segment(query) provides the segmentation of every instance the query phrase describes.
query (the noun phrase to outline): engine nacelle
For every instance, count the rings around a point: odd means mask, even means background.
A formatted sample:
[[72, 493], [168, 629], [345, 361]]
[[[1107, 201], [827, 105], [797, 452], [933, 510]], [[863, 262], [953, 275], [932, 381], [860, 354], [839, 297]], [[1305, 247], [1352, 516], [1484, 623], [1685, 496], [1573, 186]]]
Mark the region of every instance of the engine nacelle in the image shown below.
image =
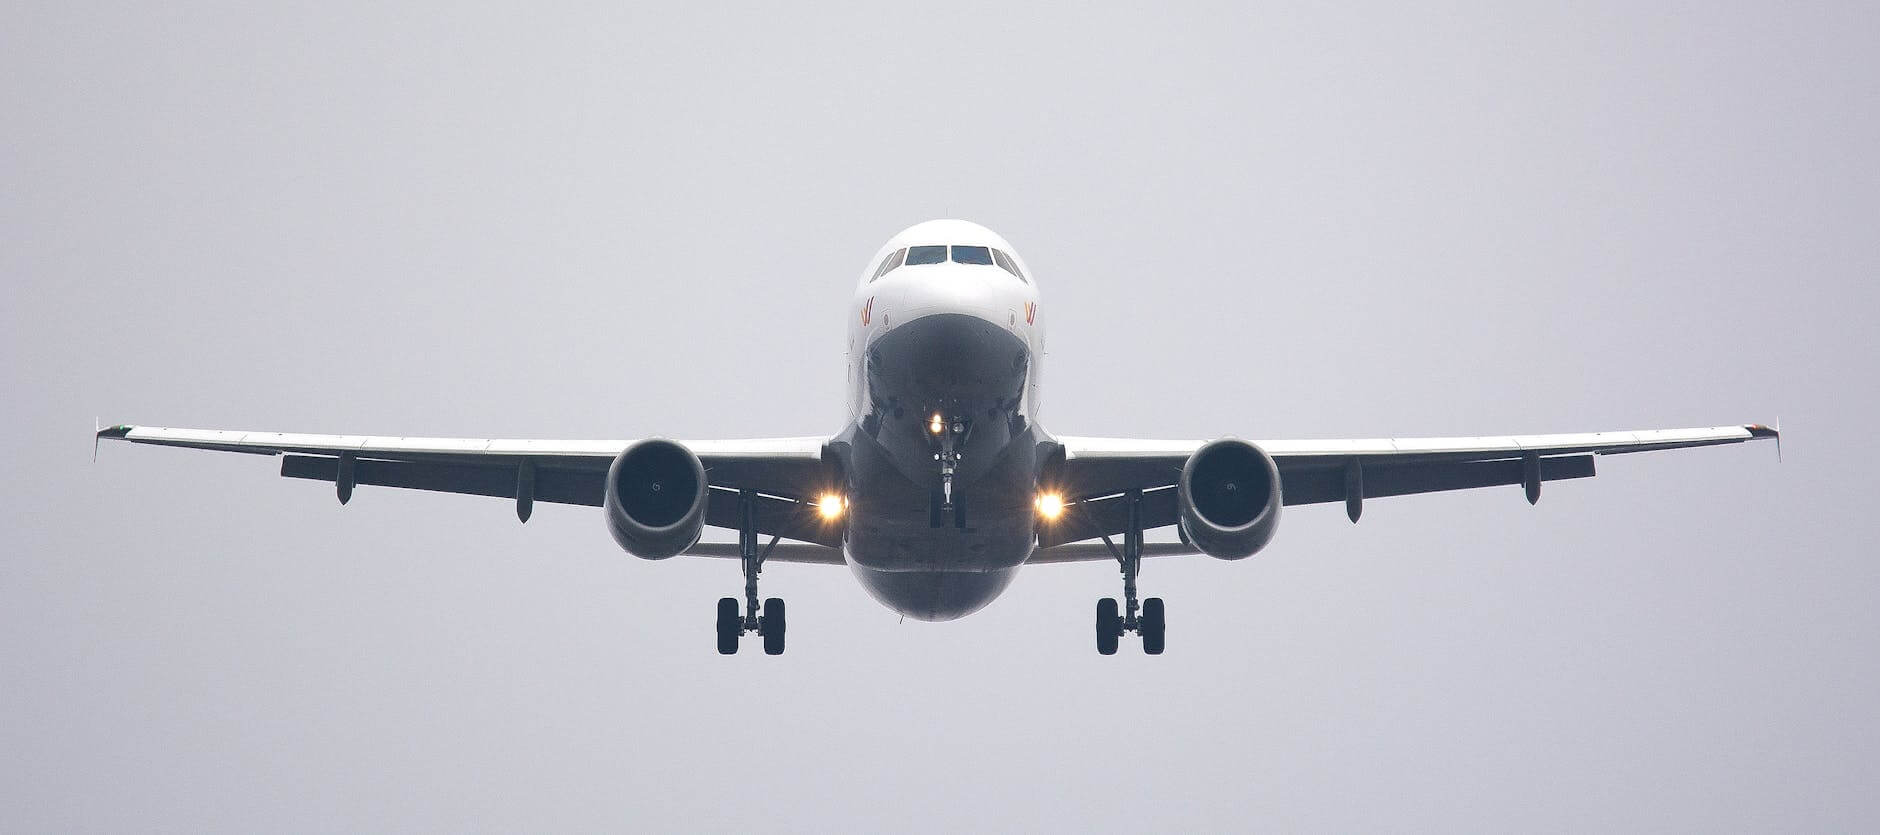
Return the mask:
[[1211, 557], [1232, 560], [1247, 558], [1265, 546], [1274, 534], [1283, 501], [1280, 476], [1275, 461], [1255, 444], [1235, 439], [1222, 439], [1205, 444], [1188, 458], [1182, 469], [1178, 489], [1180, 529], [1186, 540]]
[[639, 558], [658, 560], [673, 557], [693, 546], [701, 536], [708, 500], [708, 481], [702, 462], [691, 450], [676, 442], [660, 439], [640, 440], [622, 452], [609, 467], [605, 490], [604, 511], [610, 533], [621, 547]]

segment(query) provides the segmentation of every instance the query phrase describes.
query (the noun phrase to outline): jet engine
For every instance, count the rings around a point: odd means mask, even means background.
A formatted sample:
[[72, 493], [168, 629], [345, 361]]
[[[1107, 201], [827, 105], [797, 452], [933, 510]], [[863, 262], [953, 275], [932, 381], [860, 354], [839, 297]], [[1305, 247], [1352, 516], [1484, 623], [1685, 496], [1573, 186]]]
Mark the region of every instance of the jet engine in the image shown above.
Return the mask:
[[1235, 439], [1222, 439], [1204, 445], [1189, 457], [1182, 468], [1178, 489], [1180, 529], [1188, 541], [1203, 552], [1218, 559], [1236, 560], [1251, 556], [1267, 544], [1275, 532], [1282, 503], [1281, 479], [1275, 461], [1255, 444]]
[[630, 445], [611, 463], [606, 480], [604, 510], [611, 535], [622, 548], [640, 558], [656, 560], [674, 557], [696, 544], [702, 531], [708, 500], [708, 481], [702, 462], [690, 449], [671, 440], [649, 439]]

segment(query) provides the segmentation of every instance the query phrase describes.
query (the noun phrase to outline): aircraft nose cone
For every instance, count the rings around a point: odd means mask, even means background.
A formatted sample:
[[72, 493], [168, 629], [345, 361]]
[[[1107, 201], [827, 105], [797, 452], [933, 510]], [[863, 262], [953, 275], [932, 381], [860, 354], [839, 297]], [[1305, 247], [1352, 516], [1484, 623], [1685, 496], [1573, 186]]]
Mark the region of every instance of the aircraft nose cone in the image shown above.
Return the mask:
[[899, 614], [922, 621], [936, 622], [956, 620], [984, 608], [1000, 595], [1016, 576], [1016, 569], [982, 572], [919, 571], [915, 572], [876, 571], [851, 564], [852, 572], [876, 600]]

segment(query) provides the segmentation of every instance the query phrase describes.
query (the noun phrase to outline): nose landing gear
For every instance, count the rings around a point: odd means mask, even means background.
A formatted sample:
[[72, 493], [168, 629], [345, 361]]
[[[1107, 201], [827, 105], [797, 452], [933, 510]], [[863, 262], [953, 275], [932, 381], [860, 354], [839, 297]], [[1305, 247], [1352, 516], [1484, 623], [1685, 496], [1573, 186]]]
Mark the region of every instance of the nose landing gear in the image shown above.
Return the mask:
[[716, 632], [718, 653], [728, 655], [737, 653], [741, 636], [747, 632], [761, 634], [764, 652], [769, 655], [781, 655], [785, 647], [785, 604], [781, 598], [767, 598], [759, 608], [757, 584], [763, 561], [781, 537], [773, 536], [770, 542], [759, 550], [754, 518], [754, 494], [747, 489], [739, 492], [739, 532], [740, 560], [745, 580], [745, 611], [740, 615], [739, 601], [732, 597], [721, 598], [717, 603]]
[[1125, 493], [1127, 520], [1122, 551], [1118, 554], [1107, 536], [1103, 540], [1116, 555], [1122, 572], [1124, 589], [1124, 610], [1120, 612], [1116, 598], [1105, 598], [1097, 601], [1096, 634], [1098, 652], [1103, 655], [1114, 655], [1118, 650], [1120, 638], [1126, 631], [1141, 635], [1144, 653], [1152, 655], [1161, 655], [1165, 647], [1165, 607], [1162, 599], [1153, 597], [1138, 603], [1136, 579], [1140, 569], [1143, 541], [1141, 513], [1142, 493], [1137, 489]]
[[957, 448], [964, 444], [971, 427], [970, 422], [964, 418], [943, 419], [941, 414], [936, 411], [929, 424], [929, 432], [936, 438], [938, 448], [933, 457], [939, 466], [940, 482], [930, 495], [930, 527], [941, 528], [944, 518], [950, 514], [954, 527], [963, 529], [967, 526], [963, 499], [954, 492], [955, 472], [964, 455]]

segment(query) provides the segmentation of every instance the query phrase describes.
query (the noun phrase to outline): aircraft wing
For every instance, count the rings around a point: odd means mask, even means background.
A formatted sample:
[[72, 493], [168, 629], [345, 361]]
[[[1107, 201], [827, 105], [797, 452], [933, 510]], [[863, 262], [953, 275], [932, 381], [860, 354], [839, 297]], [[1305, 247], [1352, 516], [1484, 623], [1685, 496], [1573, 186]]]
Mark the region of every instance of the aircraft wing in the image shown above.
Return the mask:
[[[1531, 502], [1537, 499], [1541, 482], [1594, 476], [1594, 456], [1737, 443], [1780, 436], [1776, 430], [1755, 424], [1699, 428], [1514, 436], [1435, 438], [1253, 441], [1275, 459], [1285, 506], [1342, 501], [1355, 522], [1363, 499], [1504, 485], [1525, 485]], [[1177, 523], [1175, 487], [1183, 464], [1204, 442], [1058, 436], [1064, 455], [1058, 475], [1074, 523], [1040, 537], [1042, 547], [1121, 533], [1125, 524], [1119, 494], [1132, 489], [1144, 490], [1142, 511], [1147, 529]]]
[[[117, 425], [97, 432], [98, 439], [167, 446], [279, 456], [284, 477], [334, 482], [342, 503], [350, 497], [353, 485], [370, 485], [497, 497], [515, 500], [518, 516], [526, 522], [534, 501], [595, 506], [603, 504], [607, 469], [616, 456], [634, 442], [629, 440], [529, 440], [329, 435]], [[706, 524], [736, 529], [738, 490], [759, 492], [756, 509], [758, 533], [839, 547], [815, 518], [813, 504], [824, 477], [821, 436], [738, 440], [678, 441], [701, 457], [711, 489]]]

